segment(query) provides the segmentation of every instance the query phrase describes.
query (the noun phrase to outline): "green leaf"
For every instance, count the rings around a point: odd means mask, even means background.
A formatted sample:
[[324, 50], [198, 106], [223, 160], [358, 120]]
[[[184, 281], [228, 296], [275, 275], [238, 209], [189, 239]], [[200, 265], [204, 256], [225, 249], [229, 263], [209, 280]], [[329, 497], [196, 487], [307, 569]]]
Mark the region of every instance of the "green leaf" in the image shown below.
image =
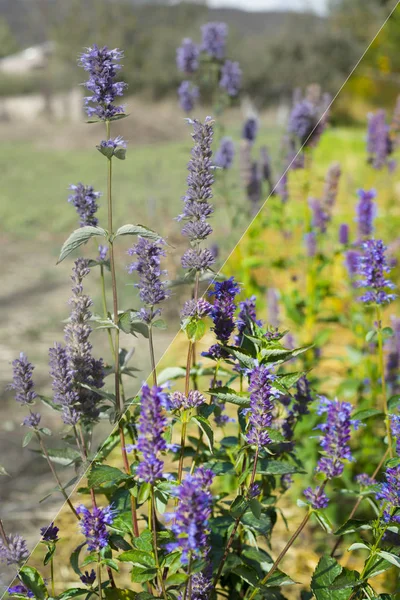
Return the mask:
[[233, 501], [230, 507], [230, 511], [231, 515], [235, 518], [237, 518], [241, 517], [247, 508], [249, 504], [249, 502], [244, 496], [240, 495], [238, 495]]
[[251, 529], [256, 531], [265, 536], [271, 531], [272, 527], [272, 520], [270, 514], [263, 513], [262, 517], [259, 521], [251, 512], [246, 512], [242, 519], [242, 524]]
[[349, 533], [353, 533], [357, 531], [368, 530], [372, 529], [372, 526], [364, 521], [356, 519], [350, 519], [335, 531], [335, 535], [341, 536]]
[[[55, 449], [51, 448], [47, 448], [47, 451], [50, 458], [51, 462], [65, 466], [69, 466], [79, 461], [81, 461], [81, 457], [80, 453], [72, 448]], [[40, 451], [40, 454], [44, 455]]]
[[91, 238], [95, 236], [100, 236], [107, 237], [107, 232], [103, 228], [91, 226], [86, 226], [78, 229], [74, 231], [64, 243], [61, 249], [60, 255], [57, 264], [61, 262], [72, 252], [77, 248], [88, 241]]
[[365, 549], [369, 551], [370, 551], [370, 547], [365, 544], [360, 542], [355, 542], [357, 543], [353, 543], [347, 550], [350, 551], [348, 552], [361, 549]]
[[285, 461], [271, 460], [267, 458], [259, 459], [257, 467], [257, 473], [267, 475], [280, 475], [297, 473], [306, 471], [299, 469], [299, 467], [289, 461]]
[[54, 556], [56, 550], [56, 546], [57, 545], [53, 544], [49, 547], [48, 551], [45, 556], [43, 564], [46, 565], [50, 562], [52, 557]]
[[153, 580], [157, 574], [157, 568], [150, 568], [135, 566], [132, 567], [131, 574], [131, 578], [133, 582], [138, 583], [142, 583]]
[[369, 408], [371, 409], [363, 409], [355, 412], [353, 418], [359, 420], [365, 420], [372, 416], [382, 415], [384, 413], [383, 412], [379, 410], [374, 408]]
[[27, 432], [23, 439], [22, 443], [22, 447], [24, 447], [28, 446], [34, 434], [34, 431], [31, 430]]
[[57, 600], [68, 600], [88, 593], [88, 589], [86, 588], [71, 588], [57, 596]]
[[377, 554], [381, 557], [386, 560], [390, 563], [398, 568], [400, 568], [400, 558], [397, 556], [391, 553], [385, 551], [381, 551]]
[[[262, 587], [277, 587], [285, 585], [292, 585], [296, 583], [287, 575], [283, 572], [277, 569], [273, 574]], [[269, 566], [272, 568], [272, 565]]]
[[136, 225], [131, 224], [127, 224], [120, 227], [115, 234], [114, 237], [115, 238], [119, 236], [130, 235], [140, 235], [141, 237], [148, 238], [154, 240], [159, 240], [161, 236], [154, 231], [140, 224]]
[[388, 410], [391, 411], [392, 411], [397, 408], [400, 404], [400, 395], [393, 395], [388, 401]]
[[219, 387], [207, 390], [207, 394], [209, 394], [225, 402], [231, 403], [239, 406], [246, 407], [250, 407], [250, 402], [249, 398], [247, 394], [241, 394], [230, 388], [226, 386], [221, 386], [223, 387]]
[[205, 436], [209, 449], [212, 454], [213, 451], [213, 446], [214, 440], [213, 431], [210, 424], [207, 419], [201, 416], [194, 415], [191, 420], [195, 422], [201, 430]]
[[119, 148], [114, 151], [114, 155], [117, 159], [121, 160], [125, 160], [126, 156], [126, 149], [124, 148]]
[[370, 330], [366, 335], [365, 339], [367, 343], [370, 343], [376, 337], [377, 333], [377, 331], [375, 330]]
[[262, 515], [262, 506], [260, 502], [255, 498], [252, 498], [249, 503], [249, 505], [250, 509], [255, 517], [256, 517], [259, 521]]
[[359, 581], [359, 572], [351, 570], [344, 567], [339, 575], [329, 587], [330, 590], [344, 590], [353, 591], [357, 585]]
[[202, 339], [206, 331], [206, 325], [204, 321], [195, 319], [191, 319], [184, 328], [188, 338], [192, 343], [194, 343]]
[[23, 583], [29, 590], [33, 592], [35, 599], [40, 600], [44, 600], [48, 598], [48, 593], [43, 579], [39, 572], [35, 568], [28, 566], [23, 566], [19, 572], [19, 577]]
[[143, 504], [149, 497], [151, 489], [151, 485], [149, 483], [145, 482], [140, 485], [139, 492], [137, 498], [138, 505], [139, 504]]
[[[104, 597], [108, 600], [137, 600], [139, 597], [137, 593], [131, 590], [114, 588], [107, 588], [103, 590]], [[149, 595], [149, 599], [154, 597]]]
[[169, 381], [184, 378], [186, 374], [186, 369], [181, 367], [168, 367], [162, 371], [158, 374], [157, 379], [159, 384], [165, 383]]
[[365, 573], [365, 579], [367, 580], [371, 578], [375, 577], [385, 572], [393, 567], [393, 565], [385, 559], [376, 555], [375, 557], [370, 557], [369, 561], [370, 565]]
[[317, 600], [341, 600], [348, 597], [340, 595], [340, 593], [336, 592], [337, 596], [328, 588], [342, 572], [342, 566], [333, 558], [329, 556], [322, 556], [313, 574], [311, 582], [311, 588]]
[[111, 483], [117, 485], [129, 477], [119, 469], [108, 465], [96, 465], [92, 467], [88, 476], [88, 483], [89, 487], [97, 487], [105, 483]]
[[72, 553], [70, 557], [70, 563], [72, 568], [77, 575], [81, 577], [82, 573], [79, 567], [79, 559], [80, 553], [82, 549], [86, 544], [85, 542], [81, 544], [72, 552]]
[[9, 475], [5, 468], [0, 464], [0, 475], [9, 476]]
[[242, 579], [254, 587], [258, 586], [259, 582], [259, 578], [256, 570], [248, 565], [239, 565], [235, 567], [234, 571], [235, 575], [239, 576]]

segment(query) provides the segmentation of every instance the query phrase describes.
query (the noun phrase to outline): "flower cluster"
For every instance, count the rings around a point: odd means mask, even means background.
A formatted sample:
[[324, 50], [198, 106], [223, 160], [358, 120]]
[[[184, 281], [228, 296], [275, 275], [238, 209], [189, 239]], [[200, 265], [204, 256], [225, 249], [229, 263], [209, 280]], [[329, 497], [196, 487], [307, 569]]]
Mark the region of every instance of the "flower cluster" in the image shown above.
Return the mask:
[[95, 215], [98, 209], [97, 200], [101, 197], [101, 192], [95, 192], [93, 186], [87, 186], [79, 182], [77, 185], [70, 185], [69, 188], [73, 193], [68, 197], [68, 202], [72, 203], [76, 210], [80, 218], [80, 226], [97, 226], [98, 220]]
[[297, 422], [301, 420], [303, 416], [309, 414], [309, 406], [313, 399], [309, 382], [306, 376], [302, 376], [296, 383], [296, 390], [294, 398], [294, 402], [291, 408], [288, 412], [287, 416], [283, 424], [283, 431], [286, 439], [288, 440], [292, 439], [294, 432], [294, 428]]
[[326, 232], [327, 225], [330, 220], [330, 216], [322, 204], [319, 200], [314, 198], [309, 198], [309, 205], [312, 211], [312, 224], [314, 228], [320, 231], [321, 234]]
[[238, 62], [227, 60], [222, 67], [221, 72], [221, 77], [219, 85], [222, 89], [226, 91], [229, 96], [234, 97], [238, 95], [241, 85], [242, 75], [242, 71], [240, 67]]
[[3, 540], [0, 540], [0, 561], [4, 562], [8, 565], [20, 565], [24, 563], [29, 556], [29, 551], [25, 540], [18, 534], [12, 534], [6, 537], [7, 543], [6, 545]]
[[382, 501], [383, 511], [382, 519], [386, 524], [393, 520], [400, 524], [400, 515], [393, 514], [395, 509], [400, 506], [400, 465], [391, 468], [390, 467], [386, 469], [385, 476], [386, 481], [380, 485], [380, 489], [376, 496], [377, 499]]
[[393, 143], [390, 134], [390, 128], [386, 123], [386, 114], [384, 110], [379, 110], [375, 113], [370, 113], [368, 116], [367, 143], [368, 162], [376, 169], [380, 170], [386, 165], [391, 171], [396, 164], [389, 158], [393, 151]]
[[202, 37], [201, 50], [207, 54], [210, 58], [214, 58], [221, 61], [224, 57], [225, 53], [226, 40], [228, 32], [228, 28], [226, 24], [221, 22], [209, 22], [201, 27]]
[[176, 52], [176, 62], [178, 69], [186, 74], [192, 74], [198, 69], [199, 65], [199, 49], [190, 38], [184, 38], [181, 45]]
[[[214, 302], [211, 314], [213, 325], [212, 329], [218, 341], [222, 345], [227, 344], [235, 328], [234, 314], [236, 309], [235, 298], [240, 291], [240, 286], [232, 277], [227, 280], [220, 282], [215, 282], [214, 289], [209, 292], [209, 296], [214, 296]], [[217, 344], [211, 347], [206, 355], [211, 357], [218, 358], [222, 356], [222, 348]]]
[[257, 135], [259, 125], [258, 124], [258, 120], [254, 117], [248, 117], [244, 123], [242, 131], [242, 138], [253, 144]]
[[199, 97], [199, 88], [191, 82], [184, 80], [178, 88], [178, 92], [179, 102], [182, 109], [183, 110], [188, 113], [194, 109], [196, 102]]
[[211, 515], [212, 497], [210, 492], [210, 488], [213, 479], [213, 475], [212, 471], [200, 467], [191, 475], [187, 475], [180, 485], [177, 492], [178, 501], [178, 505], [174, 514], [169, 514], [168, 519], [173, 521], [171, 526], [171, 530], [175, 537], [175, 541], [168, 544], [167, 547], [168, 551], [172, 551], [179, 550], [181, 554], [181, 560], [185, 565], [189, 562], [191, 558], [202, 558], [205, 556], [208, 542], [208, 522]]
[[181, 311], [181, 315], [182, 319], [189, 318], [202, 318], [210, 315], [212, 311], [212, 305], [204, 299], [201, 298], [197, 300], [192, 299], [185, 302], [183, 307]]
[[396, 296], [387, 291], [395, 288], [393, 282], [385, 276], [391, 271], [387, 263], [386, 253], [386, 247], [381, 240], [368, 240], [361, 245], [364, 251], [358, 258], [357, 271], [359, 275], [362, 279], [357, 282], [358, 287], [368, 288], [360, 299], [363, 303], [374, 303], [379, 305], [391, 302]]
[[167, 445], [163, 436], [167, 425], [167, 421], [165, 409], [168, 405], [168, 398], [162, 388], [157, 386], [150, 387], [146, 384], [142, 385], [141, 396], [140, 415], [139, 422], [137, 448], [141, 453], [143, 457], [138, 467], [137, 473], [139, 478], [149, 483], [153, 483], [162, 476], [164, 463], [159, 458], [159, 454], [167, 449]]
[[337, 197], [341, 175], [341, 168], [340, 163], [336, 162], [331, 164], [328, 170], [326, 175], [324, 187], [322, 200], [324, 206], [331, 210], [334, 205]]
[[94, 551], [98, 552], [108, 544], [109, 537], [109, 533], [107, 529], [107, 525], [112, 525], [114, 518], [114, 512], [110, 506], [103, 508], [94, 507], [91, 512], [87, 507], [82, 505], [77, 508], [77, 513], [81, 515], [80, 526], [82, 532], [86, 539], [87, 547], [90, 552]]
[[59, 537], [58, 539], [59, 528], [52, 523], [48, 526], [44, 526], [46, 527], [41, 528], [42, 540], [48, 542], [54, 542], [58, 541]]
[[190, 390], [187, 397], [182, 392], [176, 391], [169, 396], [170, 406], [175, 410], [186, 410], [198, 407], [207, 402], [202, 393], [197, 390]]
[[9, 386], [9, 388], [14, 390], [16, 401], [23, 405], [28, 405], [33, 403], [37, 395], [34, 389], [34, 384], [32, 376], [34, 366], [28, 360], [27, 356], [21, 352], [19, 358], [14, 360], [12, 364], [13, 368], [13, 381]]
[[374, 230], [373, 222], [376, 215], [376, 206], [373, 201], [376, 196], [376, 191], [372, 189], [367, 191], [367, 190], [358, 189], [357, 193], [359, 197], [359, 202], [357, 206], [357, 215], [358, 231], [360, 239], [364, 239], [370, 237]]
[[221, 141], [218, 149], [215, 155], [215, 165], [225, 170], [230, 169], [233, 163], [234, 158], [235, 154], [235, 147], [232, 139], [228, 137], [224, 137]]
[[260, 449], [272, 442], [267, 429], [272, 425], [275, 393], [273, 392], [272, 387], [275, 377], [266, 366], [257, 366], [250, 372], [249, 379], [250, 405], [249, 428], [246, 437], [248, 443], [255, 446]]
[[119, 62], [123, 57], [123, 52], [117, 49], [110, 50], [105, 46], [101, 48], [95, 45], [86, 49], [86, 50], [80, 57], [79, 65], [90, 75], [88, 81], [84, 84], [91, 94], [85, 98], [86, 111], [89, 117], [96, 116], [102, 120], [109, 120], [119, 115], [124, 113], [124, 107], [114, 105], [115, 98], [122, 96], [127, 85], [127, 83], [116, 81], [117, 72], [122, 68]]
[[150, 310], [145, 310], [143, 314], [144, 320], [150, 322], [155, 314], [159, 314], [161, 310], [157, 310], [154, 314], [154, 307], [163, 302], [169, 295], [165, 282], [161, 278], [167, 271], [160, 269], [161, 257], [166, 256], [163, 246], [165, 244], [164, 240], [160, 239], [156, 242], [139, 236], [137, 244], [127, 251], [130, 256], [136, 256], [137, 260], [129, 265], [128, 269], [129, 273], [136, 271], [139, 275], [140, 281], [134, 285], [139, 289], [139, 295], [141, 300]]
[[251, 331], [250, 327], [252, 323], [261, 326], [263, 322], [257, 319], [256, 310], [256, 296], [251, 296], [251, 297], [239, 303], [239, 313], [236, 320], [236, 326], [238, 334], [235, 337], [235, 344], [239, 347], [243, 342], [245, 333], [250, 333]]
[[293, 136], [299, 142], [300, 148], [304, 146], [315, 147], [318, 143], [327, 125], [328, 119], [328, 111], [330, 103], [330, 97], [326, 94], [321, 96], [319, 88], [314, 94], [314, 89], [307, 89], [306, 97], [302, 98], [300, 94], [296, 95], [293, 108], [289, 118], [288, 133]]
[[212, 197], [212, 186], [214, 182], [211, 147], [213, 139], [213, 120], [208, 116], [203, 124], [195, 119], [188, 122], [193, 126], [193, 135], [194, 145], [191, 152], [191, 158], [188, 164], [187, 191], [183, 198], [184, 204], [184, 210], [177, 220], [184, 220], [185, 224], [182, 229], [182, 234], [189, 238], [192, 246], [184, 254], [182, 258], [182, 268], [198, 271], [203, 271], [209, 269], [215, 260], [211, 252], [207, 249], [200, 249], [199, 243], [210, 235], [212, 229], [207, 220], [213, 212], [213, 208], [209, 201]]

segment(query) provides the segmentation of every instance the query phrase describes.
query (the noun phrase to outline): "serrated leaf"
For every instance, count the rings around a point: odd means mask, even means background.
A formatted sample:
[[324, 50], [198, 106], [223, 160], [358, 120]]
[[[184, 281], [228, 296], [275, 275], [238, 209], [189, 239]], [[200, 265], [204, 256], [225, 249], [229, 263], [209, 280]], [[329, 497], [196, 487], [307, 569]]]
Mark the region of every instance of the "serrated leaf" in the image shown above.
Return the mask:
[[193, 319], [188, 322], [184, 328], [188, 338], [192, 343], [194, 343], [202, 339], [206, 331], [206, 325], [204, 321], [195, 319]]
[[[77, 462], [81, 462], [81, 457], [80, 453], [72, 448], [63, 448], [61, 449], [47, 448], [47, 452], [50, 458], [51, 462], [65, 466], [69, 466]], [[43, 456], [45, 455], [39, 451], [39, 453]]]
[[257, 467], [257, 473], [261, 474], [270, 475], [279, 475], [292, 474], [306, 471], [299, 469], [299, 467], [288, 461], [281, 461], [265, 458], [263, 459], [259, 459]]
[[[317, 600], [335, 600], [336, 598], [333, 592], [329, 590], [329, 587], [340, 574], [342, 571], [342, 566], [333, 558], [329, 556], [323, 556], [319, 561], [312, 577], [311, 584], [311, 588]], [[337, 600], [341, 600], [342, 596], [338, 596]]]
[[246, 407], [250, 407], [250, 401], [248, 395], [240, 394], [233, 389], [226, 386], [221, 386], [223, 387], [219, 387], [207, 390], [207, 394], [209, 394], [225, 402], [231, 403], [239, 406]]
[[29, 590], [33, 592], [35, 599], [40, 600], [46, 600], [49, 596], [43, 579], [39, 572], [35, 568], [28, 566], [23, 566], [19, 571], [18, 575], [23, 583]]
[[64, 243], [61, 249], [60, 255], [57, 264], [61, 262], [72, 252], [80, 246], [85, 243], [91, 238], [95, 236], [99, 236], [106, 237], [108, 233], [103, 228], [91, 226], [86, 226], [78, 229], [74, 231]]

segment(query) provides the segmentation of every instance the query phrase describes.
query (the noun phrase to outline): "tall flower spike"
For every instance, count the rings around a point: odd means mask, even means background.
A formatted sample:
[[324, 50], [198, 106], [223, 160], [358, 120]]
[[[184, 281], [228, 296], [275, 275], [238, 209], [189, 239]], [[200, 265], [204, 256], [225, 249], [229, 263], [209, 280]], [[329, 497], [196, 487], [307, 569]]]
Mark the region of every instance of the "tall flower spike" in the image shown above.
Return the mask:
[[212, 500], [210, 489], [213, 478], [212, 471], [200, 467], [191, 475], [187, 474], [177, 490], [178, 505], [175, 513], [167, 515], [167, 519], [172, 520], [171, 530], [175, 537], [175, 541], [168, 544], [166, 549], [170, 552], [177, 550], [181, 552], [181, 562], [187, 564], [191, 558], [205, 558], [208, 544], [208, 523], [211, 516]]
[[207, 54], [212, 58], [220, 60], [224, 58], [226, 42], [226, 38], [228, 33], [228, 28], [225, 23], [217, 22], [209, 22], [201, 27], [202, 35], [201, 51], [205, 52]]
[[372, 189], [367, 191], [367, 190], [358, 189], [357, 193], [359, 197], [359, 202], [357, 206], [357, 216], [356, 220], [358, 224], [358, 231], [360, 239], [364, 239], [370, 237], [374, 230], [373, 222], [376, 215], [376, 206], [373, 201], [376, 196], [376, 191]]
[[34, 389], [34, 384], [32, 376], [34, 366], [29, 362], [27, 357], [24, 353], [20, 353], [20, 357], [12, 362], [13, 370], [13, 381], [9, 386], [9, 388], [14, 390], [16, 401], [23, 405], [28, 405], [33, 403], [37, 395]]
[[79, 394], [74, 388], [74, 379], [70, 369], [66, 348], [56, 343], [54, 347], [49, 349], [49, 356], [50, 374], [52, 379], [53, 399], [54, 403], [62, 406], [62, 418], [65, 424], [74, 425], [78, 422], [81, 414], [79, 407]]
[[324, 188], [322, 202], [323, 200], [323, 205], [330, 209], [334, 206], [337, 197], [339, 186], [340, 179], [341, 175], [341, 168], [340, 163], [336, 162], [331, 164], [328, 170], [326, 175]]
[[274, 402], [275, 395], [272, 390], [272, 387], [275, 377], [266, 366], [262, 365], [254, 368], [250, 373], [249, 380], [250, 406], [249, 429], [246, 438], [248, 443], [256, 446], [260, 449], [272, 442], [267, 429], [272, 425]]
[[92, 302], [90, 298], [83, 293], [83, 280], [89, 273], [88, 262], [85, 258], [76, 259], [71, 279], [73, 283], [72, 290], [73, 294], [69, 301], [71, 308], [70, 319], [64, 330], [66, 343], [66, 354], [68, 361], [68, 368], [69, 374], [73, 381], [73, 388], [79, 395], [79, 411], [84, 418], [91, 420], [97, 418], [99, 413], [97, 405], [100, 396], [91, 390], [81, 387], [81, 383], [100, 389], [104, 384], [104, 368], [102, 359], [96, 360], [92, 355], [92, 346], [89, 340], [92, 330], [88, 322], [91, 317], [90, 309]]
[[368, 114], [367, 145], [368, 160], [374, 168], [380, 170], [386, 165], [390, 168], [390, 162], [387, 158], [393, 153], [393, 144], [390, 135], [390, 128], [386, 123], [386, 114], [384, 110], [379, 110], [375, 113]]
[[184, 220], [185, 224], [182, 229], [182, 234], [189, 238], [192, 246], [184, 254], [182, 258], [182, 268], [198, 271], [204, 271], [210, 268], [215, 261], [211, 252], [207, 249], [200, 249], [200, 242], [206, 239], [213, 230], [207, 221], [214, 209], [208, 201], [213, 197], [212, 188], [214, 181], [211, 146], [213, 139], [213, 120], [208, 116], [204, 123], [194, 120], [187, 120], [193, 127], [193, 135], [194, 145], [191, 152], [191, 158], [188, 164], [187, 191], [183, 198], [184, 204], [184, 210], [177, 220]]
[[386, 252], [386, 247], [381, 240], [368, 240], [361, 245], [364, 252], [358, 259], [357, 271], [361, 278], [357, 283], [358, 287], [366, 288], [367, 291], [360, 297], [361, 302], [366, 303], [382, 304], [389, 303], [395, 298], [395, 294], [388, 293], [388, 290], [392, 290], [396, 287], [391, 280], [385, 277], [391, 270], [387, 263]]
[[215, 165], [225, 170], [230, 169], [233, 163], [234, 158], [235, 154], [235, 147], [232, 139], [228, 137], [224, 137], [221, 141], [220, 145], [215, 155]]
[[77, 508], [77, 513], [81, 516], [80, 527], [82, 532], [86, 539], [87, 547], [90, 552], [98, 552], [108, 544], [109, 534], [107, 529], [107, 525], [112, 525], [114, 518], [113, 512], [110, 506], [103, 508], [94, 507], [92, 511], [82, 505]]
[[161, 387], [155, 386], [150, 388], [147, 384], [143, 384], [141, 392], [141, 399], [137, 448], [141, 453], [143, 457], [138, 467], [137, 474], [140, 479], [149, 483], [153, 483], [162, 476], [164, 462], [159, 458], [159, 454], [167, 449], [167, 445], [163, 436], [167, 426], [167, 421], [165, 409], [168, 404], [168, 400], [167, 396]]
[[95, 192], [93, 186], [87, 186], [79, 182], [77, 185], [70, 185], [69, 188], [73, 193], [68, 197], [68, 202], [72, 203], [76, 210], [80, 218], [80, 226], [97, 226], [98, 220], [95, 215], [98, 209], [97, 201], [102, 194], [99, 192]]
[[195, 72], [198, 68], [199, 64], [199, 50], [196, 44], [189, 38], [184, 38], [181, 45], [176, 52], [176, 62], [178, 69], [186, 74], [191, 74]]
[[[161, 258], [167, 256], [163, 247], [165, 243], [164, 240], [153, 241], [139, 236], [137, 244], [127, 251], [130, 256], [136, 256], [137, 260], [129, 265], [128, 270], [131, 273], [136, 270], [141, 280], [134, 285], [139, 289], [139, 296], [146, 308], [143, 314], [144, 319], [149, 323], [154, 315], [154, 307], [163, 302], [169, 295], [165, 282], [160, 278], [167, 273], [160, 268]], [[161, 312], [158, 308], [157, 315]]]
[[85, 71], [89, 73], [89, 80], [83, 85], [92, 93], [85, 98], [86, 111], [89, 117], [96, 116], [102, 120], [107, 120], [111, 119], [117, 115], [124, 113], [124, 107], [114, 105], [115, 98], [122, 96], [127, 85], [126, 83], [116, 81], [117, 72], [121, 69], [120, 61], [123, 57], [123, 52], [117, 49], [110, 50], [105, 46], [101, 48], [94, 44], [92, 47], [86, 48], [85, 52], [81, 54], [79, 64]]
[[[209, 292], [209, 295], [215, 297], [211, 315], [214, 324], [212, 329], [214, 332], [219, 343], [223, 345], [227, 344], [235, 328], [234, 314], [236, 309], [235, 298], [240, 291], [240, 285], [232, 278], [221, 282], [215, 282], [214, 289]], [[218, 344], [214, 344], [205, 355], [217, 358], [223, 356], [223, 350]]]

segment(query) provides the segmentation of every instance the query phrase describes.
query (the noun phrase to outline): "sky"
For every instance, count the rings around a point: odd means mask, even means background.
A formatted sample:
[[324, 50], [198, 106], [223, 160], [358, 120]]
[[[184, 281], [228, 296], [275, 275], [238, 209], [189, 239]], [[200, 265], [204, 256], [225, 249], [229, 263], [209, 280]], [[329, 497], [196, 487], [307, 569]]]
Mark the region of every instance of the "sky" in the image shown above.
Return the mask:
[[328, 0], [207, 0], [209, 5], [213, 7], [226, 7], [226, 6], [244, 9], [245, 10], [283, 10], [298, 9], [296, 10], [312, 9], [320, 13], [324, 13], [328, 4]]

